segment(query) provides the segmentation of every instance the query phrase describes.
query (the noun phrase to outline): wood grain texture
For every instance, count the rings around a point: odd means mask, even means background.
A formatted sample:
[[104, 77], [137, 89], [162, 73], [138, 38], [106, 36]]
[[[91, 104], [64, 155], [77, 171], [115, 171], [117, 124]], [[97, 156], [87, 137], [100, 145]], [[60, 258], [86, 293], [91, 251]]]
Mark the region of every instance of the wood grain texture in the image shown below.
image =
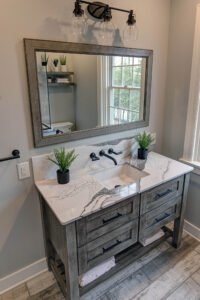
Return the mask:
[[[168, 242], [162, 242], [159, 246], [155, 247], [149, 252], [131, 264], [129, 260], [128, 266], [124, 268], [85, 294], [81, 298], [81, 300], [96, 300], [100, 299], [119, 300], [135, 300], [143, 292], [161, 277], [165, 275], [170, 274], [173, 280], [177, 280], [178, 277], [184, 279], [180, 273], [186, 274], [181, 261], [184, 260], [184, 264], [186, 263], [186, 269], [193, 272], [185, 281], [178, 280], [178, 286], [174, 289], [168, 285], [172, 281], [166, 281], [164, 282], [166, 290], [167, 288], [171, 291], [161, 299], [173, 299], [177, 300], [182, 299], [188, 300], [193, 299], [199, 300], [199, 286], [198, 282], [200, 274], [200, 268], [194, 272], [192, 269], [195, 263], [192, 254], [186, 262], [186, 257], [192, 252], [199, 254], [196, 250], [199, 246], [199, 242], [186, 234], [184, 234], [183, 243], [179, 249], [172, 248]], [[49, 278], [46, 283], [46, 287], [42, 291], [40, 283], [42, 280], [41, 275], [36, 277], [34, 286], [40, 284], [40, 289], [34, 289], [35, 292], [39, 291], [38, 293], [26, 298], [27, 292], [28, 290], [30, 296], [30, 290], [19, 287], [21, 286], [15, 288], [1, 296], [0, 295], [0, 300], [18, 300], [22, 299], [37, 300], [43, 299], [54, 300], [61, 300], [65, 299], [62, 294], [57, 284], [51, 280], [52, 273], [47, 271], [45, 278]], [[153, 270], [151, 273], [146, 273], [146, 265], [158, 266], [155, 274]], [[149, 298], [148, 300], [155, 299], [160, 299], [158, 294], [158, 297]], [[24, 291], [26, 291], [25, 298], [24, 297]], [[172, 274], [169, 270], [173, 270]], [[190, 277], [193, 282], [191, 283]]]
[[194, 251], [192, 251], [188, 254], [179, 262], [168, 271], [167, 271], [140, 293], [139, 293], [135, 299], [139, 300], [140, 299], [144, 300], [155, 299], [161, 299], [165, 297], [167, 297], [174, 291], [196, 271], [199, 269], [200, 265], [200, 254]]
[[190, 278], [187, 280], [178, 288], [168, 297], [165, 299], [168, 300], [187, 299], [190, 300], [199, 300], [200, 298], [200, 286], [193, 281], [192, 278]]
[[[152, 71], [153, 57], [153, 51], [149, 50], [125, 48], [119, 47], [88, 44], [73, 43], [56, 41], [29, 39], [24, 39], [24, 44], [26, 63], [28, 81], [29, 93], [31, 108], [33, 130], [35, 147], [39, 147], [71, 141], [107, 134], [109, 134], [132, 129], [137, 128], [145, 127], [149, 125], [150, 104], [151, 92]], [[144, 100], [144, 120], [133, 122], [111, 126], [108, 126], [68, 133], [66, 134], [43, 137], [41, 122], [41, 114], [38, 83], [35, 51], [46, 51], [68, 53], [86, 54], [95, 55], [113, 55], [142, 57], [146, 58], [146, 74]]]
[[27, 281], [27, 287], [29, 291], [30, 296], [31, 296], [35, 295], [48, 288], [54, 284], [56, 283], [55, 279], [52, 273], [50, 272], [45, 272]]
[[200, 269], [192, 275], [192, 279], [198, 284], [199, 284], [200, 287]]
[[0, 295], [0, 300], [27, 300], [29, 299], [29, 295], [28, 290], [26, 286], [26, 284], [22, 284], [13, 289], [7, 292], [1, 296]]
[[67, 300], [79, 300], [79, 293], [78, 272], [78, 261], [77, 248], [76, 233], [75, 222], [69, 224], [65, 226], [66, 234], [66, 257], [64, 262], [65, 270], [66, 283], [67, 295]]
[[147, 212], [152, 210], [169, 201], [182, 194], [183, 189], [183, 185], [184, 176], [180, 177], [166, 183], [160, 185], [141, 194], [141, 215], [142, 215]]
[[180, 247], [181, 244], [181, 240], [183, 231], [185, 212], [187, 200], [188, 190], [190, 178], [190, 174], [189, 173], [185, 175], [184, 176], [184, 183], [182, 200], [181, 209], [181, 215], [176, 220], [175, 218], [174, 225], [174, 231], [173, 242], [173, 246], [177, 248]]
[[77, 239], [78, 247], [82, 246], [113, 230], [134, 219], [139, 217], [139, 195], [131, 198], [123, 201], [112, 206], [102, 210], [87, 217], [81, 219], [76, 222], [77, 234]]
[[83, 246], [78, 248], [79, 266], [79, 274], [83, 273], [102, 262], [108, 258], [122, 251], [137, 242], [138, 234], [138, 219], [130, 222], [110, 232]]
[[179, 197], [171, 200], [167, 202], [157, 208], [150, 211], [143, 215], [140, 219], [140, 221], [139, 240], [141, 240], [145, 238], [148, 238], [157, 232], [161, 228], [176, 218], [180, 216], [181, 201], [181, 197]]

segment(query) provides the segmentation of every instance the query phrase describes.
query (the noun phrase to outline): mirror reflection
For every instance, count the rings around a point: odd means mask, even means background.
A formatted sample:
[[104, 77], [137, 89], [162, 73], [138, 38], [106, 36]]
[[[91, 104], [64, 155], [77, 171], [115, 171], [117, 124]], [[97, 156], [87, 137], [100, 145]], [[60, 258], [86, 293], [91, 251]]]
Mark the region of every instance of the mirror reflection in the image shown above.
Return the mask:
[[145, 77], [146, 73], [146, 58], [141, 57], [109, 56], [78, 54], [36, 51], [37, 70], [40, 102], [40, 106], [43, 136], [62, 134], [66, 134], [75, 131], [85, 130], [94, 128], [144, 120]]

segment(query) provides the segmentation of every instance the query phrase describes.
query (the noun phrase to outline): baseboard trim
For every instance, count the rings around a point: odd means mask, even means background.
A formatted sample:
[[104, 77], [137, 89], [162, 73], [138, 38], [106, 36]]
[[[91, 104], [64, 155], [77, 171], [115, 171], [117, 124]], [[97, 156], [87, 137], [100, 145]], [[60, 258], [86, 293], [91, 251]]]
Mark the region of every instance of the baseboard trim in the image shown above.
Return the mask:
[[199, 241], [200, 241], [200, 228], [194, 225], [186, 220], [184, 222], [184, 230], [189, 234], [195, 238]]
[[9, 275], [1, 279], [0, 280], [0, 295], [7, 291], [28, 280], [34, 277], [47, 270], [47, 266], [46, 259], [44, 258], [37, 261], [32, 264], [25, 267], [16, 272]]

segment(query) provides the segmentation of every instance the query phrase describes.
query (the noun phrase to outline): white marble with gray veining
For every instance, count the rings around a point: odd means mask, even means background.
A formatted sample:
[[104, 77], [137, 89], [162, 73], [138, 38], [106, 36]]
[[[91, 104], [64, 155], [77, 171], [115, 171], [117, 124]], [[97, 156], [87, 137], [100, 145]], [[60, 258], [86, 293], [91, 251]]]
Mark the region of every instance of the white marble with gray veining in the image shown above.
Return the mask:
[[[47, 165], [50, 166], [45, 156], [33, 157], [33, 164], [35, 183], [37, 188], [62, 224], [66, 224], [120, 201], [147, 190], [172, 179], [192, 171], [192, 167], [153, 152], [149, 153], [147, 161], [142, 161], [128, 155], [134, 151], [130, 151], [136, 146], [132, 140], [125, 140], [112, 147], [118, 151], [123, 149], [123, 154], [118, 157], [116, 157], [120, 165], [127, 161], [132, 165], [148, 173], [149, 175], [141, 179], [126, 186], [110, 190], [106, 188], [94, 179], [91, 175], [91, 171], [105, 169], [113, 167], [113, 162], [106, 158], [100, 159], [100, 161], [92, 162], [88, 156], [91, 151], [99, 150], [103, 146], [92, 146], [76, 148], [76, 153], [80, 153], [83, 157], [84, 154], [85, 162], [83, 158], [79, 165], [79, 158], [77, 158], [76, 163], [71, 170], [71, 181], [65, 185], [59, 185], [55, 177], [55, 170], [48, 171]], [[104, 149], [109, 148], [104, 146]]]

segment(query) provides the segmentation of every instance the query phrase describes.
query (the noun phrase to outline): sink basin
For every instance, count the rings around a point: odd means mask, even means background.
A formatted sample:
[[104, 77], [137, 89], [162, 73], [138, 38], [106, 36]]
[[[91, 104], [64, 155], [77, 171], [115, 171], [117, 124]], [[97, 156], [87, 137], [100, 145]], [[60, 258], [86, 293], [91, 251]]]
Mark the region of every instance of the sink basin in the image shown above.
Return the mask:
[[91, 175], [94, 179], [107, 188], [110, 189], [116, 188], [121, 186], [125, 186], [137, 181], [139, 181], [141, 178], [149, 175], [148, 173], [137, 169], [127, 163], [125, 163], [125, 164], [112, 167], [113, 168], [106, 169], [91, 173]]

